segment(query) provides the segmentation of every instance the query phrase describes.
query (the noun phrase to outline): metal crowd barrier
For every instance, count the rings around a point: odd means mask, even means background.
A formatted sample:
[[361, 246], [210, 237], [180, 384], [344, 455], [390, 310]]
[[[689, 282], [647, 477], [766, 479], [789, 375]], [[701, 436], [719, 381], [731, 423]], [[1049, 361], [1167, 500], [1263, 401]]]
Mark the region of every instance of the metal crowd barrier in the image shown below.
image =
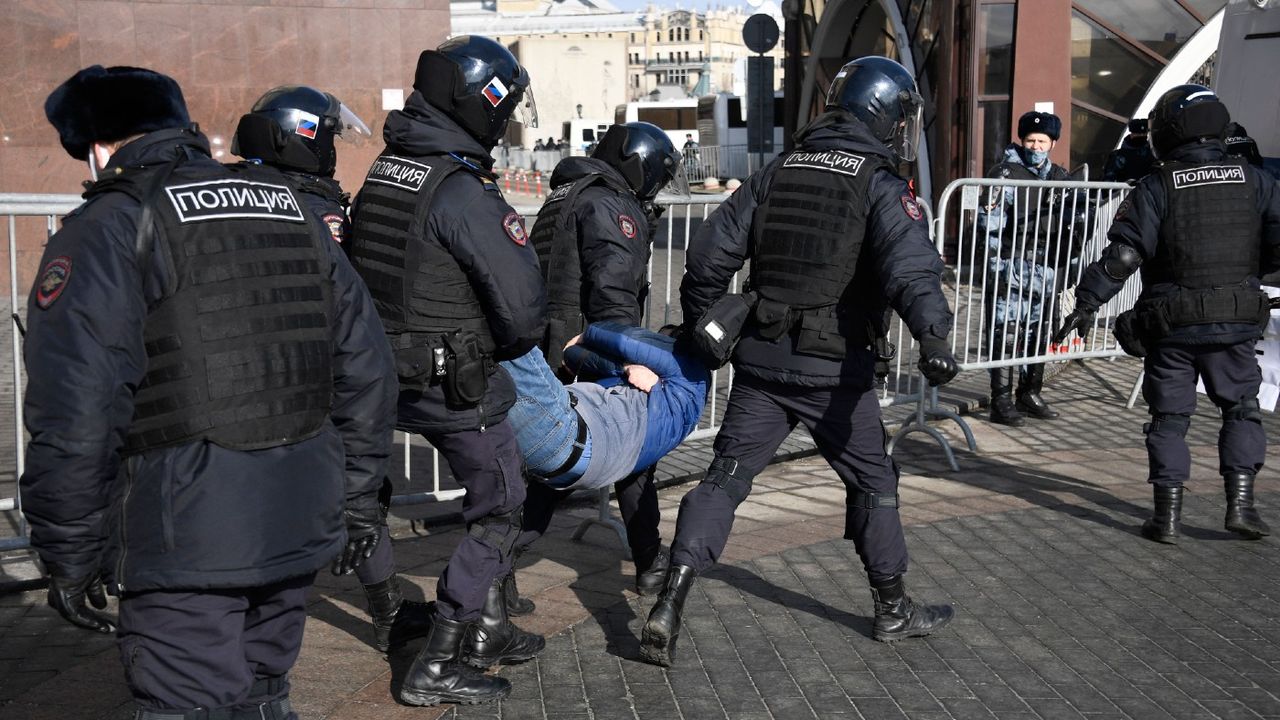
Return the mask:
[[[1139, 275], [1132, 276], [1120, 293], [1101, 308], [1093, 326], [1083, 337], [1074, 336], [1062, 345], [1052, 344], [1052, 333], [1074, 306], [1074, 289], [1087, 265], [1098, 257], [1106, 244], [1106, 234], [1130, 187], [1125, 183], [994, 179], [960, 179], [948, 184], [941, 196], [933, 233], [939, 253], [954, 243], [956, 281], [947, 291], [954, 314], [952, 349], [963, 371], [972, 371], [1089, 358], [1107, 358], [1125, 355], [1112, 335], [1116, 316], [1132, 307], [1141, 291]], [[920, 408], [925, 418], [949, 417], [961, 427], [972, 450], [977, 447], [965, 420], [936, 407], [936, 391], [933, 400]], [[945, 438], [934, 434], [951, 457]]]

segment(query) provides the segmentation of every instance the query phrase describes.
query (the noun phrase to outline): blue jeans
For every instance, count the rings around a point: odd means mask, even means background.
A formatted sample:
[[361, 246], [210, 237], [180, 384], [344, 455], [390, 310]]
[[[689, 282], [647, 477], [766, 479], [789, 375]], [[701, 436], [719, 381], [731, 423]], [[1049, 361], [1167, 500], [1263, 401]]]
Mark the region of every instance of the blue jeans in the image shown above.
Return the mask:
[[[540, 349], [535, 347], [523, 356], [499, 363], [513, 379], [517, 393], [516, 402], [508, 412], [507, 420], [512, 426], [529, 471], [537, 475], [548, 474], [560, 468], [569, 458], [573, 450], [578, 431], [579, 416], [573, 409], [568, 392], [548, 365]], [[590, 456], [589, 437], [587, 446], [573, 471], [553, 479], [549, 484], [564, 487], [581, 477]]]

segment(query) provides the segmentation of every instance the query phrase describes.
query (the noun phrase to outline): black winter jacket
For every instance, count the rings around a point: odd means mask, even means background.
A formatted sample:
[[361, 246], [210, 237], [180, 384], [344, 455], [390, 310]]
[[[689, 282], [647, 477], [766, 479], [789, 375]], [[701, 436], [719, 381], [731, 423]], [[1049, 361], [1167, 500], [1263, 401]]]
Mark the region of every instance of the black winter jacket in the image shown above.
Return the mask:
[[[630, 192], [623, 192], [599, 182], [582, 192], [574, 206], [574, 226], [577, 233], [582, 271], [581, 310], [588, 323], [612, 321], [635, 326], [641, 325], [647, 291], [647, 272], [654, 230], [639, 200]], [[570, 157], [557, 164], [550, 183], [552, 189], [572, 183], [591, 173], [607, 173], [619, 186], [626, 187], [626, 181], [617, 170], [603, 161], [592, 158]]]
[[[97, 194], [65, 218], [61, 229], [49, 241], [29, 304], [24, 358], [29, 380], [24, 406], [30, 439], [20, 489], [34, 547], [54, 574], [79, 578], [103, 567], [114, 591], [255, 587], [314, 572], [328, 563], [344, 544], [343, 498], [377, 493], [392, 449], [396, 386], [393, 362], [368, 293], [340, 250], [317, 222], [311, 227], [329, 251], [335, 308], [332, 332], [334, 381], [331, 416], [318, 435], [291, 444], [254, 451], [233, 451], [202, 441], [147, 451], [122, 461], [121, 450], [133, 414], [134, 392], [147, 370], [142, 333], [149, 306], [158, 301], [168, 281], [163, 252], [154, 252], [147, 268], [139, 268], [134, 245], [141, 204], [121, 191]], [[150, 133], [120, 148], [106, 170], [160, 164], [176, 158], [214, 166], [205, 137], [187, 129]], [[48, 275], [55, 263], [68, 272]]]
[[[867, 202], [868, 225], [854, 282], [858, 287], [858, 308], [868, 320], [878, 322], [888, 306], [899, 312], [914, 336], [948, 337], [953, 318], [941, 288], [942, 259], [930, 241], [927, 224], [918, 210], [907, 182], [890, 171], [882, 168], [872, 177]], [[704, 222], [689, 244], [680, 298], [685, 322], [691, 325], [728, 290], [732, 277], [752, 255], [753, 219], [757, 207], [767, 199], [773, 176], [781, 161], [780, 157], [752, 176]], [[769, 381], [804, 386], [870, 388], [874, 378], [874, 355], [870, 347], [849, 347], [845, 360], [837, 361], [794, 352], [793, 331], [772, 342], [758, 336], [749, 322], [733, 358], [735, 370]], [[892, 163], [892, 155], [861, 122], [846, 113], [832, 112], [819, 117], [799, 134], [798, 150], [840, 150], [879, 156]]]
[[[1144, 262], [1156, 255], [1160, 229], [1167, 212], [1168, 198], [1160, 173], [1152, 172], [1139, 181], [1120, 207], [1108, 232], [1108, 240], [1113, 243], [1123, 243], [1133, 248]], [[1257, 288], [1261, 276], [1280, 269], [1280, 184], [1266, 173], [1246, 164], [1245, 171], [1257, 189], [1256, 209], [1262, 219], [1260, 237], [1262, 262], [1256, 276], [1249, 281]], [[1176, 327], [1162, 342], [1173, 344], [1208, 344], [1240, 342], [1258, 337], [1258, 327], [1250, 323], [1209, 323]], [[1125, 280], [1116, 281], [1104, 271], [1100, 262], [1095, 262], [1085, 269], [1077, 290], [1077, 301], [1083, 309], [1096, 310], [1121, 290]], [[1170, 154], [1169, 160], [1193, 163], [1213, 163], [1228, 159], [1224, 145], [1216, 140], [1182, 145]], [[1154, 284], [1143, 288], [1142, 299], [1155, 298], [1175, 292], [1178, 288], [1170, 284]]]
[[[405, 109], [389, 113], [384, 129], [384, 139], [390, 152], [410, 159], [444, 155], [466, 167], [449, 175], [436, 190], [425, 226], [426, 241], [440, 243], [449, 251], [469, 280], [485, 314], [496, 348], [493, 355], [499, 360], [522, 356], [540, 342], [545, 334], [547, 309], [545, 287], [534, 248], [528, 242], [514, 240], [504, 228], [503, 219], [513, 212], [490, 173], [492, 161], [484, 147], [452, 121], [427, 103], [416, 91], [407, 99]], [[494, 363], [485, 397], [477, 408], [453, 409], [445, 405], [442, 386], [434, 385], [422, 392], [405, 390], [399, 399], [398, 428], [415, 433], [452, 432], [476, 429], [502, 421], [515, 399], [515, 388], [507, 372]], [[352, 217], [361, 211], [357, 201]]]

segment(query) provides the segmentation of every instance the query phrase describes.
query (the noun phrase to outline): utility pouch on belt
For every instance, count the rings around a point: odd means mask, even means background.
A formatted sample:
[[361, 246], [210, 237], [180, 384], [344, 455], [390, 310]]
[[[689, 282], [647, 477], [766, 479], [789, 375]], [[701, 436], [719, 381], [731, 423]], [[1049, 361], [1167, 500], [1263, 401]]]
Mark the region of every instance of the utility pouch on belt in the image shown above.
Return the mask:
[[1147, 349], [1143, 335], [1143, 331], [1138, 320], [1138, 313], [1131, 309], [1120, 314], [1116, 319], [1114, 334], [1121, 347], [1127, 354], [1137, 357], [1144, 357], [1147, 353]]
[[740, 294], [726, 294], [709, 307], [702, 317], [697, 320], [691, 340], [696, 350], [708, 364], [717, 368], [722, 366], [729, 361], [757, 299], [755, 292], [748, 292]]
[[762, 338], [772, 341], [776, 340], [791, 329], [795, 319], [790, 305], [765, 298], [761, 298], [755, 303], [754, 316], [757, 332]]
[[489, 362], [482, 350], [479, 340], [474, 334], [462, 331], [456, 331], [443, 337], [444, 345], [444, 371], [443, 384], [446, 403], [453, 406], [473, 406], [482, 400], [487, 389]]
[[795, 352], [835, 360], [842, 360], [847, 354], [847, 340], [840, 332], [840, 320], [830, 308], [802, 312], [800, 319], [800, 329], [795, 346]]
[[433, 348], [428, 346], [397, 349], [393, 351], [396, 370], [402, 389], [423, 391], [436, 375]]

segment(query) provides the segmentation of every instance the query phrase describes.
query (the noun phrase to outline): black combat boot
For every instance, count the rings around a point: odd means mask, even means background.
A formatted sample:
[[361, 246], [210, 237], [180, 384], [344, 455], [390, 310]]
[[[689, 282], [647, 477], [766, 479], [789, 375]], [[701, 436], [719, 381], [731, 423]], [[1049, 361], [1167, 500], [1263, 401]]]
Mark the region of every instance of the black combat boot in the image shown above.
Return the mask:
[[[1166, 544], [1177, 544], [1180, 531], [1180, 519], [1183, 497], [1183, 486], [1173, 486], [1153, 485], [1154, 508], [1153, 517], [1144, 522], [1141, 533], [1147, 539]], [[1230, 510], [1228, 510], [1228, 522], [1230, 522]]]
[[661, 590], [665, 581], [669, 565], [668, 555], [659, 547], [657, 551], [649, 554], [649, 559], [642, 561], [641, 556], [636, 556], [636, 570], [635, 591], [642, 596], [650, 596], [658, 594]]
[[521, 597], [516, 582], [516, 574], [514, 566], [511, 571], [501, 579], [501, 590], [508, 616], [517, 617], [531, 614], [536, 609], [536, 604], [530, 599]]
[[1003, 368], [990, 369], [991, 383], [990, 418], [993, 423], [1017, 427], [1025, 425], [1025, 418], [1017, 408], [1014, 401], [1012, 383], [1005, 378], [1011, 370]]
[[926, 636], [943, 627], [954, 618], [954, 608], [950, 605], [920, 605], [915, 603], [906, 595], [903, 577], [899, 575], [889, 580], [872, 585], [871, 590], [873, 596], [875, 615], [873, 627], [873, 638], [882, 642], [894, 642], [908, 638]]
[[683, 607], [697, 572], [691, 567], [679, 564], [670, 566], [666, 577], [666, 581], [656, 604], [650, 613], [642, 632], [640, 652], [643, 660], [669, 668], [672, 664], [675, 645], [680, 632]]
[[401, 700], [409, 705], [428, 706], [446, 702], [465, 704], [480, 704], [500, 700], [511, 692], [510, 682], [503, 678], [486, 675], [458, 661], [460, 648], [470, 624], [446, 619], [437, 614], [433, 619], [432, 628], [424, 648], [419, 652], [404, 679], [399, 695]]
[[1028, 365], [1020, 381], [1017, 393], [1016, 409], [1029, 416], [1039, 419], [1054, 419], [1059, 417], [1059, 413], [1051, 408], [1044, 400], [1041, 395], [1045, 368], [1044, 364]]
[[1254, 506], [1253, 492], [1255, 477], [1252, 473], [1238, 472], [1223, 475], [1227, 502], [1227, 511], [1225, 521], [1225, 528], [1240, 535], [1246, 539], [1255, 540], [1270, 534], [1269, 527], [1261, 518]]
[[474, 667], [483, 669], [495, 664], [509, 665], [527, 661], [537, 656], [545, 647], [544, 636], [524, 631], [510, 622], [506, 608], [506, 604], [502, 589], [503, 582], [500, 578], [490, 586], [479, 621], [474, 623], [463, 644], [461, 655], [463, 661]]
[[398, 576], [394, 573], [384, 581], [369, 585], [363, 585], [374, 627], [376, 647], [383, 652], [417, 638], [424, 637], [430, 632], [434, 607], [432, 603], [424, 603], [405, 600], [401, 592]]

